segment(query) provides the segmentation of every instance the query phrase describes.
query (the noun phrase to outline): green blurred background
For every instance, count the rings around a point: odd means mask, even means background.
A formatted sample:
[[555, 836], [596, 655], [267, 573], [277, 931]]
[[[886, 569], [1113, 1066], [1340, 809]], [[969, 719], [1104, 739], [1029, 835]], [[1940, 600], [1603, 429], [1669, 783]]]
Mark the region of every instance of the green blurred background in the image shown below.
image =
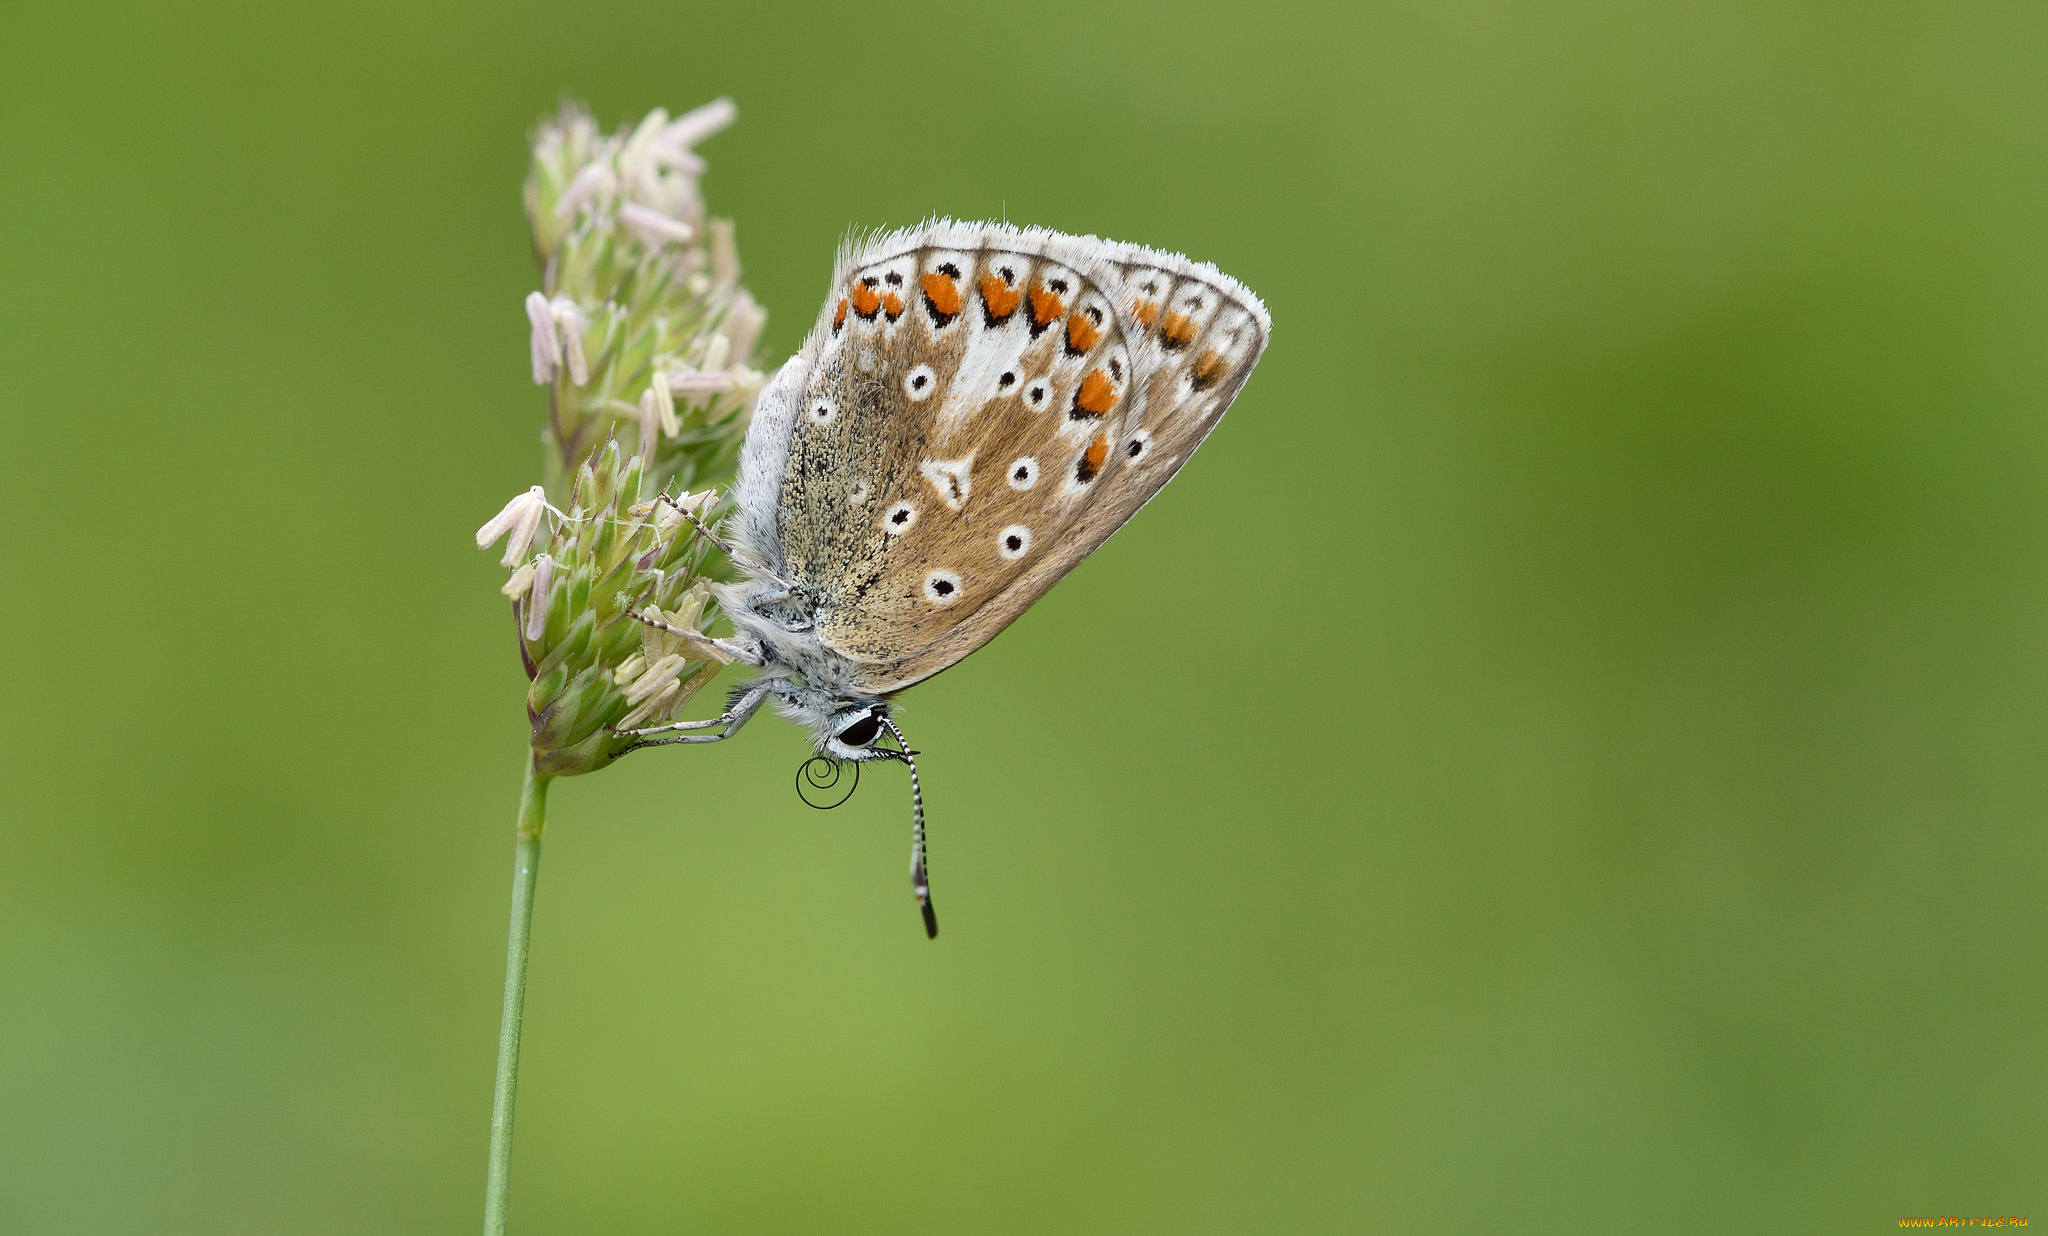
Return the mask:
[[768, 720], [722, 748], [659, 752], [556, 788], [539, 899], [512, 1214], [520, 1233], [1876, 1231], [1909, 1214], [2048, 1216], [2042, 813], [2048, 709], [2048, 10], [2017, 4], [674, 6], [24, 6], [6, 18], [0, 321], [10, 553], [0, 623], [0, 1232], [442, 1233], [479, 1224], [523, 715], [496, 560], [471, 546], [473, 529], [537, 474], [542, 395], [530, 384], [521, 297], [536, 285], [518, 202], [529, 125], [568, 91], [607, 122], [732, 94], [741, 122], [706, 145], [712, 210], [733, 216], [778, 361], [812, 319], [846, 228], [995, 215], [1182, 249], [1239, 275], [1271, 304], [1274, 344], [1223, 428], [1162, 498], [993, 645], [905, 700], [926, 767], [945, 937], [926, 943], [904, 885], [905, 787], [885, 768], [834, 814], [796, 801], [797, 732]]

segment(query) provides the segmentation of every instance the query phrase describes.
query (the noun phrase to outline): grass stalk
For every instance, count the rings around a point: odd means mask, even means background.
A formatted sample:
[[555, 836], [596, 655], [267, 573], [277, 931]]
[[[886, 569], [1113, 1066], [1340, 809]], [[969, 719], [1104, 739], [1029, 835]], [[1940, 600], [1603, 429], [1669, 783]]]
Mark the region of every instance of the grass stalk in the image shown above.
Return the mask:
[[545, 817], [545, 799], [550, 778], [537, 774], [533, 752], [529, 751], [516, 828], [515, 859], [505, 981], [491, 1131], [484, 1236], [502, 1236], [506, 1229], [514, 1108], [534, 896]]

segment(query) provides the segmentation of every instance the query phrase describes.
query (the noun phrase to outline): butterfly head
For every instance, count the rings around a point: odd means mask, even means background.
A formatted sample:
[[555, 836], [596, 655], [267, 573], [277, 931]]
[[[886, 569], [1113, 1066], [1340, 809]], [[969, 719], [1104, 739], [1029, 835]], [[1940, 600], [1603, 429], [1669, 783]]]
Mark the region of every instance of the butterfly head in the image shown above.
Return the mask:
[[860, 761], [898, 758], [889, 748], [878, 748], [874, 745], [888, 731], [886, 720], [890, 712], [885, 703], [864, 701], [831, 716], [821, 736], [822, 753], [841, 760]]

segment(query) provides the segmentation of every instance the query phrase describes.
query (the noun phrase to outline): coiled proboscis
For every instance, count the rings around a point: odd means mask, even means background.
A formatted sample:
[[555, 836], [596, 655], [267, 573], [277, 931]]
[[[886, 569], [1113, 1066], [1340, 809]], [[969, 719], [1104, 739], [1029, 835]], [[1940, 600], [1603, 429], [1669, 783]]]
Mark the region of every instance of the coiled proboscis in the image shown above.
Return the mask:
[[843, 778], [849, 763], [816, 754], [799, 767], [796, 777], [796, 787], [800, 798], [810, 807], [821, 810], [828, 810], [838, 807], [850, 799], [859, 785], [860, 771], [859, 763], [851, 763], [852, 777], [845, 790], [835, 798], [830, 797]]

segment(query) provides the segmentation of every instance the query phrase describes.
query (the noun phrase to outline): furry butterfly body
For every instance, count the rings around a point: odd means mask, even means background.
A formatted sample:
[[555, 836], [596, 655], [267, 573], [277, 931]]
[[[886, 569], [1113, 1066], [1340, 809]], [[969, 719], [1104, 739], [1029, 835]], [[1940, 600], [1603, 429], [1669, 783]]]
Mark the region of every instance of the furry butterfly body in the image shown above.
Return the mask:
[[[663, 728], [721, 730], [664, 741], [714, 741], [735, 731], [767, 700], [811, 731], [819, 753], [846, 760], [906, 758], [902, 748], [877, 747], [892, 694], [941, 671], [977, 650], [1117, 530], [1174, 475], [1222, 417], [1264, 350], [1271, 322], [1259, 298], [1212, 266], [1153, 249], [1036, 229], [942, 221], [845, 246], [817, 326], [762, 394], [744, 447], [729, 534], [733, 559], [746, 577], [722, 596], [736, 632], [720, 648], [762, 672], [737, 690], [724, 717]], [[915, 846], [912, 873], [926, 899]]]

